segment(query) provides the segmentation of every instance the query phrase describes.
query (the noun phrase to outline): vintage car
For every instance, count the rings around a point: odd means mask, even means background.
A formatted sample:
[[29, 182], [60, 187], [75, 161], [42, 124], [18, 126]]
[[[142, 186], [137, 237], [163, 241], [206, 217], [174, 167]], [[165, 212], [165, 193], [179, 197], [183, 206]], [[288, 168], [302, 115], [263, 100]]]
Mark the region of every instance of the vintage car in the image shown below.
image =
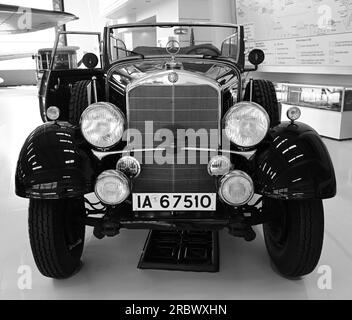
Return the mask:
[[[29, 235], [35, 261], [43, 276], [59, 279], [68, 278], [80, 269], [86, 226], [94, 227], [94, 236], [100, 239], [118, 235], [121, 229], [172, 230], [217, 230], [228, 229], [231, 235], [251, 241], [256, 237], [254, 226], [263, 225], [266, 247], [275, 266], [282, 275], [295, 278], [311, 273], [317, 265], [321, 254], [324, 232], [324, 216], [323, 201], [336, 195], [335, 171], [327, 149], [317, 132], [307, 125], [299, 122], [300, 110], [296, 108], [289, 109], [287, 122], [281, 122], [279, 105], [273, 83], [263, 80], [245, 81], [248, 72], [255, 71], [265, 58], [261, 50], [245, 51], [244, 26], [207, 23], [169, 23], [141, 23], [107, 26], [102, 42], [98, 33], [62, 32], [58, 35], [50, 67], [44, 71], [39, 94], [41, 116], [44, 123], [32, 132], [25, 143], [19, 157], [16, 175], [16, 192], [19, 197], [29, 198]], [[76, 47], [77, 63], [60, 67], [60, 47]]]
[[[58, 69], [75, 69], [78, 67], [77, 62], [78, 64], [76, 53], [79, 48], [77, 47], [67, 47], [58, 47], [56, 51], [56, 62], [55, 67]], [[52, 55], [53, 48], [43, 48], [38, 51], [39, 52], [31, 57], [35, 60], [36, 66], [36, 74], [38, 85], [39, 87], [41, 84], [42, 77], [45, 71], [49, 69], [50, 62], [52, 59], [51, 55]]]

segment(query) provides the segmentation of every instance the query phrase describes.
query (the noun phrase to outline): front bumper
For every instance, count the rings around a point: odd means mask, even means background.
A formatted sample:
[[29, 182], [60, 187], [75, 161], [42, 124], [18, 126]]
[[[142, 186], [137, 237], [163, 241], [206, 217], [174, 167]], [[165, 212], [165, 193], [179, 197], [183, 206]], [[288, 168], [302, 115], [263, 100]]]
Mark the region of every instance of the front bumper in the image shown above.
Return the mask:
[[[106, 219], [119, 225], [123, 229], [130, 229], [175, 230], [220, 230], [225, 228], [229, 228], [237, 224], [242, 224], [252, 226], [261, 224], [268, 219], [269, 213], [263, 213], [262, 209], [258, 208], [261, 198], [255, 205], [247, 205], [237, 208], [231, 207], [223, 203], [219, 202], [217, 211], [211, 212], [198, 212], [194, 211], [182, 212], [145, 212], [141, 213], [132, 211], [132, 206], [126, 203], [114, 208], [108, 208], [105, 214]], [[101, 222], [101, 218], [88, 218], [84, 221], [88, 225], [94, 227]]]

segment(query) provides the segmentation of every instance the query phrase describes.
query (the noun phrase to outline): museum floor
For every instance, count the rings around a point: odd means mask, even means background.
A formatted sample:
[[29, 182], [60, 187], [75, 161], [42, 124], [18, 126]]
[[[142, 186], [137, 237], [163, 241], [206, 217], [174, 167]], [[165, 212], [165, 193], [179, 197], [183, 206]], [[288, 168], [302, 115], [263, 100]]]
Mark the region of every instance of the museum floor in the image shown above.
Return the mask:
[[[36, 269], [30, 250], [27, 229], [27, 201], [16, 197], [14, 193], [14, 174], [18, 153], [26, 137], [41, 122], [39, 114], [35, 87], [24, 87], [22, 88], [6, 88], [0, 89], [0, 231], [0, 299], [194, 299], [198, 300], [209, 299], [352, 299], [352, 141], [340, 142], [325, 140], [333, 159], [338, 180], [338, 196], [334, 199], [325, 202], [326, 214], [326, 231], [324, 251], [319, 265], [332, 267], [332, 290], [320, 290], [318, 284], [320, 275], [317, 270], [309, 276], [301, 280], [293, 281], [282, 278], [273, 270], [265, 248], [261, 231], [254, 243], [247, 243], [240, 239], [232, 238], [225, 231], [221, 235], [221, 272], [216, 274], [206, 274], [152, 271], [141, 271], [136, 268], [147, 233], [143, 231], [123, 231], [119, 237], [100, 241], [88, 234], [83, 260], [84, 266], [80, 273], [66, 281], [55, 281], [42, 277]], [[20, 290], [18, 286], [19, 270], [22, 265], [32, 267], [32, 290]]]

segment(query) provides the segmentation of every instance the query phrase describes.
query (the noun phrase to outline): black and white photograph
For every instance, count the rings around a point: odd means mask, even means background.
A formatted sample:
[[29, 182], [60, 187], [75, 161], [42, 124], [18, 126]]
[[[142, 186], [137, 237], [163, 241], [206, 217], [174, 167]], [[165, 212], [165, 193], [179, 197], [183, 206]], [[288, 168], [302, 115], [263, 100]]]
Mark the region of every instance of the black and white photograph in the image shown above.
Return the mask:
[[126, 301], [118, 312], [122, 318], [155, 319], [212, 316], [234, 316], [226, 302], [252, 300], [319, 301], [352, 300], [352, 0], [11, 0], [0, 1], [0, 301], [67, 301], [92, 300]]

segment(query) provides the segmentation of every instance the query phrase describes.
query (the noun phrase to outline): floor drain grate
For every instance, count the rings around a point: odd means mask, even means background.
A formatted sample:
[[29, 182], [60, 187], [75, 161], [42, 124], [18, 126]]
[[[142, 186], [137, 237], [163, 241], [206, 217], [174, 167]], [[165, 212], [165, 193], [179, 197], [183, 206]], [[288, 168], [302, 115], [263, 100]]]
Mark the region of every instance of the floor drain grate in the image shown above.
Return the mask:
[[140, 269], [170, 270], [177, 271], [208, 272], [219, 272], [219, 237], [218, 232], [206, 231], [150, 231], [138, 267]]

